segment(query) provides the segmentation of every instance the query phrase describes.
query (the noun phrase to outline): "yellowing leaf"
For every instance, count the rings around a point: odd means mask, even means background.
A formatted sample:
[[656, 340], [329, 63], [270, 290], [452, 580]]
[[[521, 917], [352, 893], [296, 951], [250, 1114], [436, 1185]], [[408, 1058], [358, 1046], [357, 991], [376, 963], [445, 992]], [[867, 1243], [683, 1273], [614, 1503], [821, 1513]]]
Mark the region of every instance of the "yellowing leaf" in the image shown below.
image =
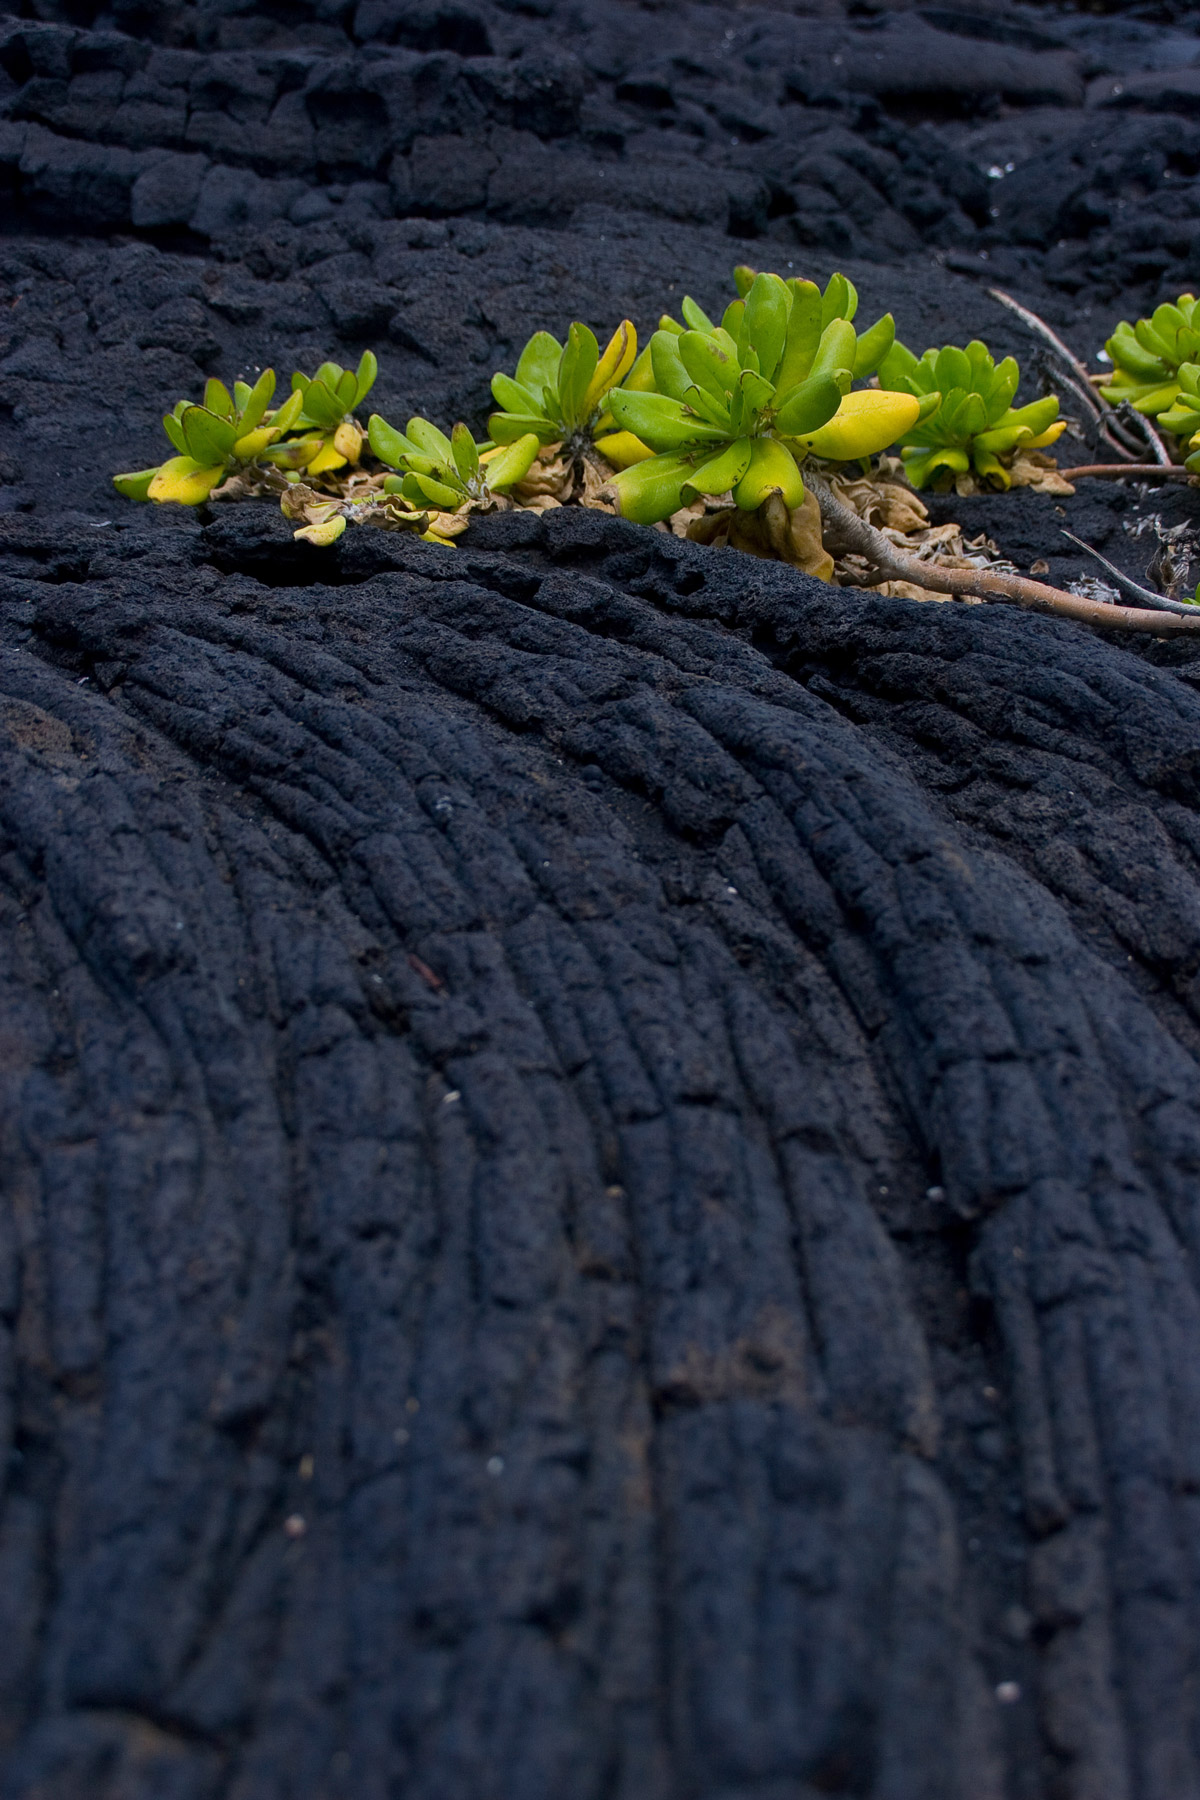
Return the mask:
[[615, 469], [622, 470], [636, 463], [651, 458], [655, 453], [631, 431], [617, 431], [596, 439], [595, 447]]
[[233, 447], [233, 453], [240, 461], [251, 461], [270, 445], [277, 434], [274, 427], [261, 426], [247, 433], [236, 441]]
[[358, 463], [364, 440], [364, 435], [359, 426], [353, 421], [347, 420], [340, 425], [334, 433], [333, 442], [335, 448], [346, 461], [353, 465]]
[[348, 458], [337, 449], [336, 440], [322, 445], [306, 466], [307, 475], [315, 475], [335, 470], [345, 466]]
[[920, 402], [915, 396], [884, 390], [856, 390], [844, 397], [836, 414], [825, 426], [797, 440], [812, 454], [832, 460], [856, 460], [877, 453], [896, 441], [915, 425], [920, 412]]
[[326, 547], [335, 542], [345, 532], [347, 520], [340, 514], [321, 523], [299, 528], [294, 533], [294, 538], [307, 541], [319, 547]]
[[179, 456], [168, 460], [158, 470], [148, 486], [147, 496], [151, 501], [196, 505], [205, 501], [226, 472], [223, 463], [206, 469], [189, 457]]

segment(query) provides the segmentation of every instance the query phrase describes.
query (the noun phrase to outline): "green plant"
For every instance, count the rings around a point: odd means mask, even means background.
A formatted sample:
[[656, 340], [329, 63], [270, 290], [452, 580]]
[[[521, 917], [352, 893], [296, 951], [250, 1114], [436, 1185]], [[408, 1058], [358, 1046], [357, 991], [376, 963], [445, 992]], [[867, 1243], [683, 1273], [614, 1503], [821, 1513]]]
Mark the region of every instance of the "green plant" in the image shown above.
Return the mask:
[[[814, 283], [799, 279], [792, 281], [793, 288], [809, 295], [820, 292], [820, 320], [822, 330], [838, 319], [853, 323], [858, 311], [858, 294], [854, 283], [841, 272], [834, 272], [823, 291], [817, 290]], [[854, 367], [851, 372], [854, 380], [864, 380], [875, 372], [895, 341], [895, 322], [891, 313], [886, 313], [865, 331], [856, 334]], [[757, 272], [747, 265], [740, 265], [734, 269], [734, 279], [739, 298], [746, 299]], [[685, 308], [690, 304], [697, 314], [699, 309], [685, 300]]]
[[1169, 408], [1158, 414], [1157, 424], [1183, 441], [1183, 447], [1193, 452], [1185, 460], [1185, 467], [1193, 473], [1200, 474], [1200, 363], [1187, 362], [1180, 365], [1177, 371], [1178, 386], [1174, 400]]
[[1057, 420], [1059, 402], [1053, 395], [1014, 410], [1011, 404], [1019, 385], [1019, 365], [1011, 356], [997, 365], [984, 344], [976, 339], [963, 348], [928, 349], [920, 359], [897, 340], [879, 365], [881, 387], [915, 396], [921, 404], [920, 415], [900, 437], [906, 472], [915, 489], [926, 487], [940, 472], [947, 483], [957, 475], [973, 474], [985, 482], [1007, 489], [1013, 476], [1001, 458], [1019, 449], [1037, 449], [1055, 442], [1066, 422]]
[[278, 410], [268, 410], [276, 385], [274, 370], [266, 369], [252, 388], [242, 381], [235, 382], [232, 394], [216, 377], [206, 383], [203, 405], [181, 400], [163, 420], [164, 429], [177, 454], [155, 467], [113, 476], [114, 485], [126, 498], [197, 505], [206, 500], [214, 488], [232, 472], [254, 466], [271, 453], [271, 447], [294, 426], [301, 414], [303, 396], [294, 392]]
[[1159, 417], [1173, 408], [1180, 394], [1183, 365], [1200, 363], [1200, 303], [1192, 294], [1183, 294], [1175, 304], [1161, 304], [1149, 318], [1139, 318], [1133, 325], [1122, 319], [1104, 347], [1113, 363], [1113, 370], [1099, 385], [1099, 393], [1115, 406], [1125, 401], [1147, 416]]
[[333, 362], [324, 362], [311, 378], [298, 371], [292, 377], [292, 390], [302, 398], [295, 425], [304, 434], [270, 453], [269, 458], [282, 468], [303, 469], [310, 477], [330, 473], [358, 463], [366, 435], [352, 415], [374, 385], [378, 371], [377, 357], [368, 349], [352, 372]]
[[451, 513], [465, 509], [489, 507], [527, 475], [541, 447], [537, 435], [529, 431], [508, 445], [478, 444], [465, 424], [456, 423], [449, 438], [423, 417], [411, 418], [403, 435], [378, 414], [371, 415], [368, 432], [371, 449], [381, 462], [402, 473], [401, 479], [389, 478], [384, 488], [399, 492], [410, 501]]
[[656, 453], [618, 472], [613, 482], [622, 516], [647, 524], [666, 518], [695, 496], [731, 493], [736, 507], [751, 513], [776, 494], [790, 510], [802, 504], [805, 490], [799, 464], [806, 455], [861, 459], [889, 445], [916, 418], [920, 406], [908, 397], [867, 390], [850, 395], [859, 345], [852, 323], [838, 315], [823, 323], [823, 296], [813, 284], [759, 272], [716, 327], [689, 298], [682, 305], [687, 328], [669, 320], [650, 340], [651, 392], [627, 387], [609, 393], [613, 421]]
[[526, 342], [513, 377], [498, 371], [492, 378], [491, 390], [501, 410], [489, 416], [488, 427], [492, 442], [506, 446], [531, 433], [542, 447], [559, 441], [568, 455], [578, 457], [605, 428], [605, 397], [629, 374], [637, 356], [637, 332], [631, 321], [624, 319], [601, 354], [597, 338], [585, 324], [573, 322], [563, 345], [548, 332], [538, 331]]

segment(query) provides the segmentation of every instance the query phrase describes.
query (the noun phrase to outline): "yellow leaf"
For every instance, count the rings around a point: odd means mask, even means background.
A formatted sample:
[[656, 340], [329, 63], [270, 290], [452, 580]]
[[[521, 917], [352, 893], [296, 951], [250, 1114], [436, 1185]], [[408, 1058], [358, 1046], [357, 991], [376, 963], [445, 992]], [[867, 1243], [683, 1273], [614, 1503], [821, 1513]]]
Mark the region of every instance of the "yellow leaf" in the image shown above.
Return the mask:
[[633, 323], [627, 319], [622, 321], [600, 357], [585, 396], [582, 411], [584, 419], [590, 418], [603, 397], [613, 386], [619, 384], [632, 367], [637, 357], [637, 333]]
[[345, 531], [347, 522], [344, 516], [338, 515], [322, 523], [307, 526], [294, 531], [294, 538], [305, 540], [319, 547], [332, 545]]
[[857, 460], [883, 450], [898, 439], [917, 422], [920, 411], [920, 401], [911, 395], [883, 390], [855, 390], [844, 397], [835, 417], [815, 432], [794, 440], [809, 453], [832, 460]]
[[260, 426], [237, 440], [233, 447], [233, 453], [240, 461], [251, 461], [270, 445], [278, 433], [274, 427]]
[[306, 466], [307, 475], [315, 475], [339, 469], [346, 465], [347, 458], [336, 449], [334, 442], [324, 442]]
[[1045, 431], [1039, 435], [1032, 437], [1024, 444], [1023, 448], [1028, 449], [1043, 448], [1055, 443], [1066, 429], [1067, 420], [1058, 420]]
[[594, 446], [615, 469], [621, 470], [651, 457], [654, 453], [630, 431], [619, 431], [597, 439]]
[[334, 448], [352, 465], [356, 465], [359, 460], [364, 440], [364, 434], [355, 422], [346, 419], [335, 431], [333, 441]]
[[178, 456], [167, 460], [161, 465], [148, 488], [148, 498], [153, 501], [197, 505], [203, 502], [226, 473], [224, 464], [205, 468], [186, 456]]

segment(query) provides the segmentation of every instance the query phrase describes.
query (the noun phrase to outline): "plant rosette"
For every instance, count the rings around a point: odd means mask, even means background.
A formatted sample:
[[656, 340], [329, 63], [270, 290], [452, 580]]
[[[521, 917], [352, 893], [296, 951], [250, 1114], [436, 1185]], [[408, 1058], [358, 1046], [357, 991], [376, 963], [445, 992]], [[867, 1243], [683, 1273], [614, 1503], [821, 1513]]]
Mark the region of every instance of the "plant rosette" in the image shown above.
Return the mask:
[[1112, 372], [1097, 382], [1097, 392], [1114, 407], [1126, 401], [1144, 415], [1159, 419], [1167, 429], [1183, 436], [1164, 416], [1176, 409], [1178, 401], [1196, 397], [1196, 388], [1183, 378], [1183, 368], [1200, 362], [1200, 303], [1192, 294], [1182, 294], [1175, 303], [1161, 304], [1149, 318], [1139, 318], [1134, 324], [1122, 319], [1104, 347], [1113, 364]]
[[914, 489], [956, 486], [961, 495], [990, 488], [1006, 490], [1015, 485], [1040, 486], [1052, 467], [1026, 455], [1054, 444], [1066, 426], [1058, 417], [1059, 401], [1053, 395], [1015, 409], [1012, 405], [1020, 380], [1019, 364], [1010, 356], [997, 365], [984, 343], [976, 340], [961, 348], [928, 349], [920, 359], [897, 340], [883, 359], [877, 374], [882, 388], [911, 394], [921, 402], [921, 417], [899, 438], [905, 471]]
[[[491, 389], [500, 410], [489, 416], [488, 428], [492, 444], [508, 446], [531, 434], [538, 440], [539, 451], [577, 467], [589, 455], [598, 437], [613, 434], [613, 422], [605, 404], [611, 391], [629, 376], [637, 358], [637, 332], [631, 321], [623, 320], [602, 352], [595, 334], [581, 322], [572, 323], [564, 345], [544, 330], [534, 334], [523, 348], [514, 377], [498, 371], [492, 378]], [[646, 454], [639, 445], [627, 447], [633, 455]]]
[[276, 385], [274, 370], [266, 369], [252, 387], [237, 380], [232, 392], [216, 377], [206, 382], [203, 405], [181, 400], [163, 419], [164, 430], [177, 454], [152, 468], [114, 475], [114, 487], [128, 499], [201, 505], [226, 478], [235, 474], [246, 478], [246, 489], [273, 485], [261, 466], [277, 442], [297, 423], [303, 402], [296, 392], [278, 409], [268, 410]]
[[307, 481], [341, 475], [343, 471], [357, 469], [366, 440], [366, 432], [353, 416], [375, 383], [379, 367], [374, 353], [366, 350], [353, 372], [333, 362], [322, 363], [312, 378], [297, 370], [292, 377], [293, 396], [300, 402], [291, 437], [268, 450], [264, 459], [285, 473], [297, 475], [302, 472]]
[[734, 509], [754, 514], [776, 495], [790, 514], [806, 499], [801, 464], [807, 455], [859, 461], [892, 444], [919, 417], [920, 405], [911, 395], [849, 389], [860, 361], [854, 325], [840, 316], [822, 323], [823, 296], [814, 284], [760, 272], [715, 327], [690, 298], [683, 303], [684, 326], [670, 320], [653, 335], [648, 350], [652, 386], [641, 390], [631, 383], [610, 393], [608, 404], [615, 424], [654, 453], [619, 470], [612, 481], [621, 515], [638, 523], [657, 524], [700, 496], [729, 495]]
[[381, 462], [399, 473], [385, 480], [385, 488], [419, 506], [430, 507], [445, 515], [461, 515], [464, 521], [472, 511], [495, 511], [513, 504], [510, 491], [528, 476], [540, 448], [538, 436], [530, 431], [509, 444], [477, 443], [464, 423], [455, 424], [449, 438], [428, 420], [415, 415], [401, 434], [378, 414], [370, 417], [368, 430], [371, 449]]

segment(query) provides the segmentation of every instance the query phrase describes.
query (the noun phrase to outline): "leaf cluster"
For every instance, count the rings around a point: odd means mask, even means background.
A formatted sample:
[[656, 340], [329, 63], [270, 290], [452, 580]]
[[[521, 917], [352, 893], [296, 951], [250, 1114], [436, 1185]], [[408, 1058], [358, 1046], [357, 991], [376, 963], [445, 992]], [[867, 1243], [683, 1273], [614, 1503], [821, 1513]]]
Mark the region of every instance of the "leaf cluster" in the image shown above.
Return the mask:
[[734, 506], [753, 512], [775, 493], [792, 509], [804, 499], [801, 459], [810, 454], [845, 459], [863, 458], [885, 447], [917, 416], [918, 406], [907, 397], [871, 391], [850, 392], [854, 376], [867, 373], [893, 340], [894, 326], [889, 315], [860, 340], [846, 314], [858, 299], [843, 276], [823, 293], [812, 282], [747, 271], [748, 280], [717, 326], [689, 296], [682, 303], [683, 324], [666, 316], [648, 346], [648, 379], [611, 391], [607, 403], [615, 424], [655, 454], [621, 469], [613, 479], [622, 516], [648, 524], [665, 518], [698, 496], [731, 494]]
[[582, 322], [573, 322], [563, 345], [547, 331], [538, 331], [526, 342], [513, 377], [498, 371], [492, 378], [491, 389], [500, 410], [488, 418], [490, 439], [501, 446], [532, 434], [541, 446], [560, 441], [574, 454], [605, 429], [604, 403], [609, 392], [629, 375], [637, 356], [637, 332], [631, 321], [623, 320], [602, 353], [596, 335]]
[[530, 432], [505, 445], [488, 442], [477, 443], [468, 427], [459, 421], [448, 437], [424, 417], [412, 417], [402, 434], [378, 414], [372, 414], [367, 428], [371, 449], [381, 462], [403, 474], [396, 489], [411, 501], [453, 512], [465, 507], [487, 508], [496, 496], [506, 494], [527, 475], [541, 447], [537, 434]]
[[1149, 318], [1139, 318], [1133, 325], [1122, 319], [1105, 345], [1114, 369], [1100, 387], [1101, 394], [1115, 405], [1125, 400], [1147, 416], [1158, 417], [1173, 408], [1180, 394], [1182, 366], [1200, 364], [1200, 303], [1192, 294], [1183, 294], [1173, 303], [1162, 303]]
[[1011, 406], [1019, 384], [1019, 365], [1011, 355], [997, 364], [983, 342], [975, 339], [964, 348], [948, 346], [927, 349], [921, 359], [897, 340], [879, 365], [881, 387], [915, 396], [922, 406], [919, 417], [899, 438], [907, 477], [918, 491], [941, 474], [943, 481], [971, 473], [993, 485], [1008, 489], [1012, 477], [1001, 458], [1018, 449], [1039, 448], [1054, 443], [1066, 425], [1057, 419], [1060, 404], [1053, 395], [1016, 409]]

